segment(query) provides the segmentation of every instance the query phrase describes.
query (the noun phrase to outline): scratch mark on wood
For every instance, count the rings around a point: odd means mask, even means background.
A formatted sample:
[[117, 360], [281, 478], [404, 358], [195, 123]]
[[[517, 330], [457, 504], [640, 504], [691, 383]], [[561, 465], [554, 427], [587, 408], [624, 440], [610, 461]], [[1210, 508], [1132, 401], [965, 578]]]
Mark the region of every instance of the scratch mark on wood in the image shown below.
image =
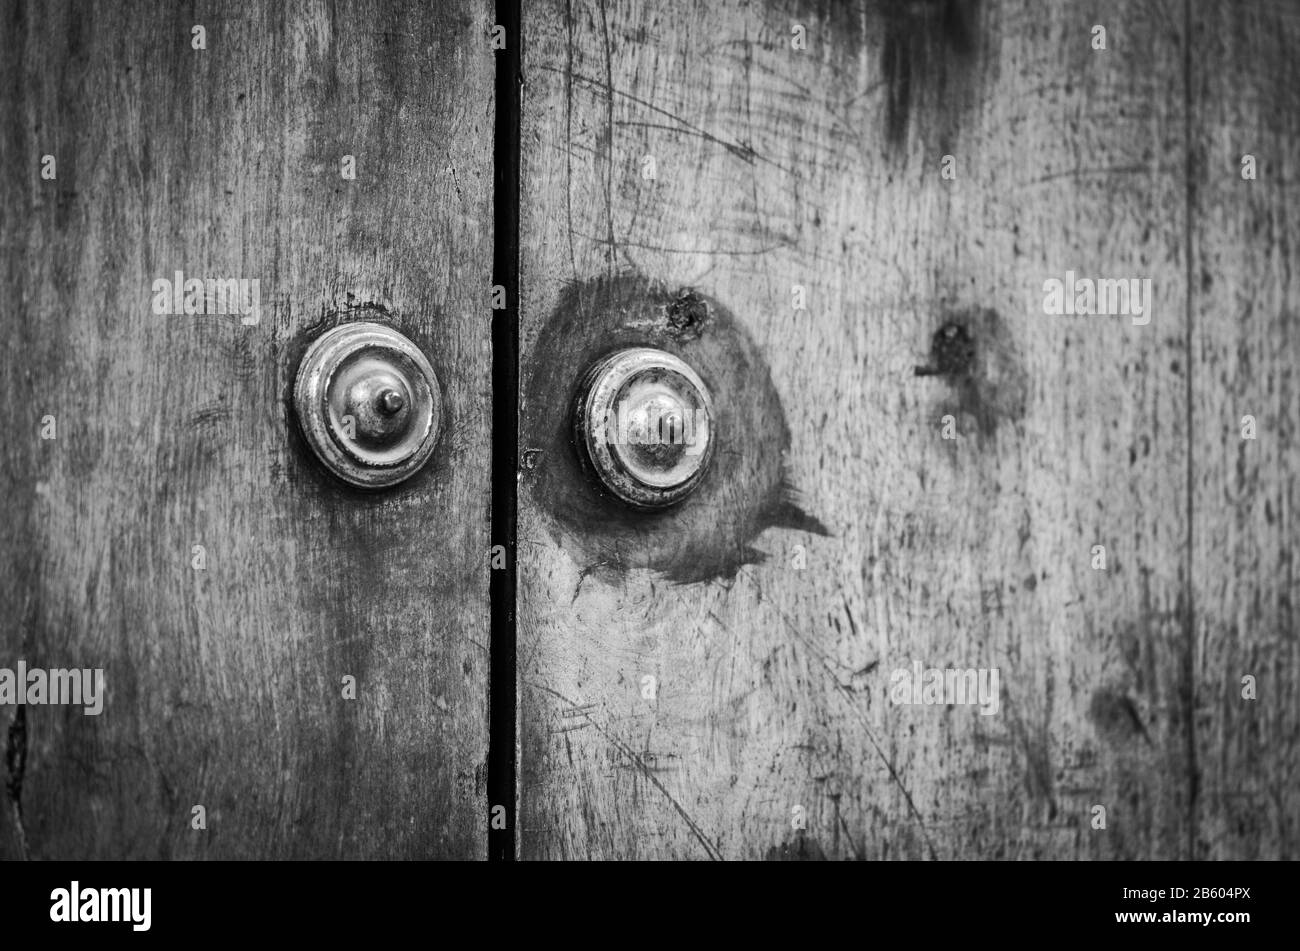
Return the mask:
[[937, 860], [938, 856], [923, 818], [911, 794], [894, 764], [878, 742], [867, 718], [854, 699], [854, 690], [842, 683], [835, 672], [833, 663], [827, 659], [823, 652], [812, 647], [794, 622], [774, 601], [764, 598], [761, 581], [752, 571], [746, 571], [750, 578], [755, 584], [759, 598], [769, 604], [791, 633], [812, 650], [829, 676], [836, 693], [843, 698], [858, 721], [868, 741], [885, 766], [889, 775], [901, 792], [910, 811], [916, 820], [923, 839], [932, 860]]
[[27, 860], [29, 856], [24, 824], [21, 799], [26, 763], [27, 744], [26, 721], [26, 704], [21, 704], [16, 707], [13, 719], [8, 729], [5, 758], [7, 774], [6, 791], [11, 819], [14, 825], [20, 859]]
[[[569, 81], [576, 80], [589, 86], [595, 90], [605, 92], [611, 96], [619, 96], [679, 123], [683, 129], [694, 133], [708, 141], [719, 146], [747, 163], [762, 162], [798, 178], [798, 173], [758, 153], [750, 147], [741, 143], [723, 139], [703, 129], [691, 122], [667, 110], [629, 93], [612, 88], [612, 81], [606, 82], [569, 71]], [[534, 67], [539, 70], [560, 73], [558, 68], [542, 64]]]
[[557, 691], [536, 682], [525, 680], [527, 685], [544, 692], [568, 704], [570, 711], [582, 714], [589, 722], [608, 742], [625, 755], [668, 801], [685, 822], [694, 836], [704, 848], [710, 859], [720, 861], [722, 857], [716, 848], [708, 839], [698, 825], [685, 809], [672, 795], [644, 762], [632, 747], [607, 730], [591, 716], [588, 709], [591, 705], [581, 708]]
[[606, 74], [605, 88], [607, 135], [606, 147], [607, 151], [605, 182], [607, 236], [606, 241], [608, 248], [607, 263], [612, 276], [616, 263], [618, 245], [614, 231], [614, 200], [613, 177], [615, 148], [614, 97], [612, 52], [605, 1], [600, 1], [600, 12], [604, 46], [604, 55]]

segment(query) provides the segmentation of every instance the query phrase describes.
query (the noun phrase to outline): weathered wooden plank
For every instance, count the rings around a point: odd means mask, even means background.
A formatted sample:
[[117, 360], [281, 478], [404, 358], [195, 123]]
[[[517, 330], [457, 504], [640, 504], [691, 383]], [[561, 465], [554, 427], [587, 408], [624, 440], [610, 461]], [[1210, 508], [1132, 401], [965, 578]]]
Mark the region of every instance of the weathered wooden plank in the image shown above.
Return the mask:
[[[1293, 3], [1259, 2], [1194, 7], [1190, 95], [1195, 167], [1191, 337], [1194, 536], [1193, 587], [1197, 617], [1195, 669], [1198, 859], [1296, 858], [1300, 851], [1300, 662], [1296, 606], [1300, 593], [1295, 566], [1300, 496], [1300, 286], [1300, 221], [1295, 213], [1300, 167], [1294, 148], [1300, 139], [1300, 69], [1294, 53], [1300, 41], [1300, 12]], [[1243, 419], [1254, 417], [1255, 439], [1243, 439]], [[1254, 180], [1243, 177], [1247, 154], [1256, 164]], [[1254, 699], [1244, 698], [1246, 676], [1254, 677]]]
[[[278, 4], [5, 3], [0, 161], [6, 343], [0, 392], [15, 424], [0, 453], [10, 517], [4, 520], [0, 663], [105, 668], [107, 701], [99, 718], [59, 706], [29, 708], [22, 812], [33, 858], [186, 857], [482, 857], [487, 829], [481, 766], [486, 754], [488, 357], [486, 305], [491, 249], [492, 68], [487, 2], [297, 2]], [[390, 321], [426, 350], [443, 382], [447, 428], [434, 460], [408, 485], [369, 497], [330, 482], [300, 440], [289, 410], [293, 372], [307, 341], [335, 322], [361, 317]], [[189, 276], [258, 279], [262, 319], [247, 326], [236, 316], [160, 316], [151, 311], [151, 282], [180, 270]], [[57, 440], [38, 439], [42, 416], [57, 417]], [[56, 155], [57, 180], [40, 179], [40, 158]], [[207, 831], [191, 829], [191, 807], [206, 806]], [[357, 700], [342, 699], [343, 676], [357, 678]], [[343, 155], [356, 156], [356, 180], [341, 177]], [[192, 48], [193, 25], [206, 27], [206, 50]], [[205, 547], [206, 570], [193, 570], [193, 545]], [[0, 849], [16, 854], [9, 820]]]
[[[632, 5], [566, 1], [528, 7], [525, 59], [522, 479], [520, 507], [521, 853], [527, 857], [1173, 857], [1191, 849], [1191, 784], [1184, 169], [1183, 28], [1159, 3], [686, 4], [668, 0]], [[670, 516], [619, 516], [577, 482], [562, 423], [576, 372], [602, 350], [644, 339], [696, 360], [721, 409], [722, 459], [697, 497]], [[1000, 711], [890, 703], [890, 672], [911, 665], [1001, 670]], [[1089, 278], [1150, 278], [1152, 318], [1046, 316], [1043, 282], [1070, 272]], [[1108, 50], [1092, 49], [1092, 25], [1108, 26]], [[807, 49], [792, 49], [792, 24], [806, 28]], [[1091, 828], [1094, 805], [1107, 807], [1106, 830]], [[1091, 567], [1097, 544], [1107, 547], [1106, 571]], [[808, 310], [793, 310], [795, 286], [806, 289]], [[943, 156], [954, 156], [955, 180], [942, 178]], [[942, 438], [945, 415], [961, 438]]]

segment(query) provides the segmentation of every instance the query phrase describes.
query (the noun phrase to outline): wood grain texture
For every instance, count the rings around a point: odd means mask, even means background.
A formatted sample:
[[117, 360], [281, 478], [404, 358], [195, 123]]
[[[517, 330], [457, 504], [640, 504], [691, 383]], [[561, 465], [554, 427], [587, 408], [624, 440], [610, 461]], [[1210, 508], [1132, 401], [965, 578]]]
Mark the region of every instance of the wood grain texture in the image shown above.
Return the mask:
[[[1191, 728], [1196, 706], [1189, 511], [1188, 258], [1184, 20], [1179, 6], [1156, 2], [819, 4], [556, 1], [526, 7], [522, 246], [524, 390], [520, 540], [521, 854], [529, 858], [1170, 858], [1190, 855], [1197, 840], [1194, 786], [1208, 736]], [[783, 464], [803, 510], [830, 534], [768, 526], [749, 543], [768, 556], [712, 580], [676, 583], [671, 572], [638, 565], [633, 534], [602, 555], [548, 510], [546, 435], [528, 420], [564, 414], [566, 393], [530, 388], [531, 359], [574, 288], [628, 273], [647, 282], [647, 305], [623, 305], [623, 326], [662, 331], [656, 286], [693, 287], [737, 316], [767, 362], [792, 438]], [[1001, 710], [890, 704], [890, 673], [915, 661], [931, 668], [1000, 668]], [[1078, 277], [1151, 279], [1153, 318], [1046, 316], [1043, 281]], [[723, 415], [720, 453], [780, 451], [729, 435]], [[1090, 47], [1092, 25], [1108, 26], [1107, 51]], [[1093, 545], [1107, 546], [1107, 570], [1091, 568]], [[807, 50], [791, 49], [794, 23], [807, 28]], [[807, 288], [808, 310], [793, 310], [792, 286]], [[942, 439], [943, 416], [952, 415], [960, 439]], [[941, 178], [942, 156], [955, 157], [956, 180]], [[1090, 826], [1096, 804], [1107, 808], [1106, 830]], [[643, 677], [657, 677], [656, 699], [642, 696]], [[946, 352], [969, 338], [974, 356]], [[1268, 783], [1286, 774], [1270, 760]]]
[[[9, 3], [3, 5], [0, 142], [5, 347], [0, 392], [14, 423], [0, 453], [9, 516], [3, 520], [0, 665], [104, 667], [108, 701], [99, 718], [61, 707], [30, 707], [21, 812], [32, 858], [480, 857], [485, 854], [484, 760], [487, 748], [487, 547], [489, 358], [486, 303], [491, 255], [492, 67], [485, 0], [261, 4]], [[393, 491], [364, 496], [326, 478], [298, 435], [289, 404], [294, 369], [306, 343], [334, 323], [366, 317], [391, 323], [426, 350], [443, 383], [446, 427], [436, 455], [417, 478]], [[259, 279], [263, 317], [252, 327], [231, 316], [158, 316], [151, 312], [151, 281], [182, 269], [189, 276]], [[0, 827], [0, 855], [18, 853], [8, 808]], [[40, 180], [40, 157], [57, 156], [57, 181]], [[57, 440], [37, 438], [43, 415], [57, 416]], [[207, 832], [191, 830], [192, 805], [207, 807]], [[191, 25], [206, 26], [207, 50], [191, 49]], [[342, 155], [356, 155], [356, 181], [340, 178]], [[206, 547], [207, 570], [192, 570], [192, 545]], [[343, 676], [357, 677], [357, 700], [341, 699]], [[0, 737], [14, 713], [0, 712]]]
[[[1195, 168], [1192, 295], [1194, 535], [1193, 585], [1196, 607], [1195, 678], [1199, 832], [1197, 856], [1216, 859], [1295, 858], [1300, 854], [1300, 636], [1296, 547], [1300, 540], [1300, 269], [1300, 220], [1296, 199], [1300, 178], [1300, 68], [1294, 55], [1300, 40], [1300, 9], [1288, 2], [1256, 2], [1196, 10], [1191, 35], [1195, 54], [1190, 92]], [[1242, 179], [1242, 157], [1255, 156], [1257, 178]], [[1257, 439], [1242, 439], [1242, 418], [1255, 417]], [[1242, 677], [1256, 678], [1256, 700], [1244, 699]]]

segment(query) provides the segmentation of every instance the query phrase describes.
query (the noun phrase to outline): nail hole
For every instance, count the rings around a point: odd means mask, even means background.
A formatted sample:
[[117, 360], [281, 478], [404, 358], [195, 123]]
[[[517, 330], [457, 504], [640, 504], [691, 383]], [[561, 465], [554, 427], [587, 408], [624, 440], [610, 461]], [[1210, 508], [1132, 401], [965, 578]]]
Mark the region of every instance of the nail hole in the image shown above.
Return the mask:
[[933, 336], [928, 366], [916, 366], [914, 371], [917, 376], [939, 375], [959, 377], [969, 375], [976, 353], [974, 338], [963, 324], [949, 322], [940, 327]]

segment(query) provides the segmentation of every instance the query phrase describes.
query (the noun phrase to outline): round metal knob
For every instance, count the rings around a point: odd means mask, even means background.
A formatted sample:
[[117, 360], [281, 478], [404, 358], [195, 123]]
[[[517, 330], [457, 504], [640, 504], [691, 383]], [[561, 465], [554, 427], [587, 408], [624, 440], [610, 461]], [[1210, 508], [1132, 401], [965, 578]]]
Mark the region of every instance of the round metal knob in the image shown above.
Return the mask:
[[575, 409], [574, 427], [577, 443], [600, 482], [619, 499], [637, 508], [656, 509], [676, 504], [692, 492], [705, 475], [716, 444], [712, 398], [701, 377], [678, 357], [655, 348], [633, 348], [611, 354], [594, 365], [583, 380]]
[[381, 324], [365, 322], [340, 325], [314, 341], [301, 363], [295, 383], [295, 407], [304, 434], [313, 451], [336, 476], [353, 485], [368, 488], [389, 487], [411, 476], [424, 464], [438, 441], [441, 398], [435, 373], [423, 353], [403, 335]]

